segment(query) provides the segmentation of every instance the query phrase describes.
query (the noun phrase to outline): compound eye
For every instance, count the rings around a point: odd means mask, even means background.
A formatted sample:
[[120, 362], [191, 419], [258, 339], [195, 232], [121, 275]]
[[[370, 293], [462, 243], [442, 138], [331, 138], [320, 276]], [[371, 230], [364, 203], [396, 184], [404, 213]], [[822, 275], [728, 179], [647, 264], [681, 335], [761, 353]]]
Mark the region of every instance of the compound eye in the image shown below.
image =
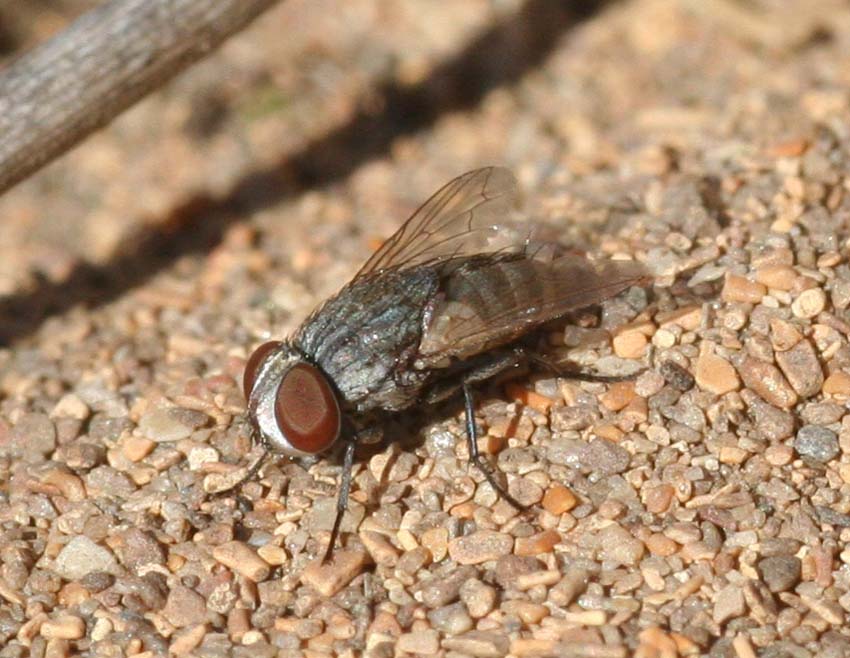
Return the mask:
[[252, 390], [260, 367], [265, 360], [267, 356], [281, 345], [281, 341], [270, 341], [260, 345], [250, 356], [247, 361], [243, 378], [243, 389], [246, 400], [249, 400], [250, 396]]
[[279, 428], [286, 439], [294, 448], [305, 453], [316, 454], [328, 448], [338, 437], [340, 429], [340, 411], [336, 396], [324, 375], [314, 366], [304, 363], [297, 363], [286, 373], [278, 389], [275, 405], [276, 416]]

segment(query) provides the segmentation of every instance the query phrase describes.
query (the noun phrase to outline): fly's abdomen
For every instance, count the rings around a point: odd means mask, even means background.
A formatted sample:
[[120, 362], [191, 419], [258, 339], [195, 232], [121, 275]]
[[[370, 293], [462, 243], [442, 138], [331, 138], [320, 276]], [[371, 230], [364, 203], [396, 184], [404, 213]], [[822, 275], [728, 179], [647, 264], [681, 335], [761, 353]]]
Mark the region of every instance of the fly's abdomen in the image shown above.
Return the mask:
[[420, 345], [420, 362], [427, 366], [442, 363], [452, 357], [463, 359], [491, 348], [511, 342], [538, 325], [561, 316], [570, 311], [600, 302], [641, 281], [646, 273], [635, 263], [604, 263], [596, 265], [586, 259], [571, 255], [546, 259], [524, 254], [473, 257], [445, 267], [440, 289], [442, 299], [432, 312]]

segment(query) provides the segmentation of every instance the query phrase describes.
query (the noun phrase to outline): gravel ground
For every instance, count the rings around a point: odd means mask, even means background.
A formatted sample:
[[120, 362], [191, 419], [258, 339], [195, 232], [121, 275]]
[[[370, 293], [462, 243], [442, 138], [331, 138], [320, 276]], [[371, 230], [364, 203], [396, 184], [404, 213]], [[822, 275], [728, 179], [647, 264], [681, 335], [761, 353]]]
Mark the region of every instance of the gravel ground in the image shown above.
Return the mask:
[[[850, 413], [850, 180], [849, 7], [839, 0], [628, 0], [569, 15], [543, 0], [484, 2], [290, 0], [216, 54], [43, 173], [0, 199], [0, 603], [0, 657], [41, 656], [371, 656], [820, 657], [850, 656]], [[510, 492], [533, 509], [520, 516], [467, 464], [460, 409], [452, 406], [389, 426], [387, 443], [359, 451], [341, 549], [325, 567], [316, 561], [328, 539], [340, 466], [334, 458], [271, 464], [237, 496], [208, 494], [215, 485], [240, 475], [252, 456], [240, 383], [245, 358], [258, 343], [291, 331], [316, 303], [337, 289], [414, 207], [450, 177], [484, 163], [505, 163], [517, 172], [531, 216], [596, 255], [630, 254], [654, 270], [655, 286], [629, 292], [548, 331], [550, 346], [589, 370], [637, 375], [614, 386], [555, 379], [542, 372], [482, 391], [478, 420], [486, 433], [480, 444], [506, 475]], [[55, 30], [85, 2], [3, 8], [0, 47], [8, 55]]]

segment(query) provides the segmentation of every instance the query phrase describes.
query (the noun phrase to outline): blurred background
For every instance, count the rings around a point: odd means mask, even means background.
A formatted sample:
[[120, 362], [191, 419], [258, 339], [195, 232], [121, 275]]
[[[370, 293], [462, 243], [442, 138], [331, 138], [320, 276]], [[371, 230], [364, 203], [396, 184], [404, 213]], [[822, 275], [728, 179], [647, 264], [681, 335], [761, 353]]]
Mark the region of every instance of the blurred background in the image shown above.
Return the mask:
[[[314, 254], [329, 266], [315, 270], [319, 292], [333, 287], [380, 238], [387, 236], [412, 208], [442, 182], [474, 166], [495, 162], [514, 167], [526, 189], [581, 180], [589, 203], [611, 208], [642, 189], [642, 179], [674, 170], [699, 168], [699, 175], [721, 177], [729, 160], [810, 137], [816, 125], [846, 126], [848, 69], [842, 65], [850, 37], [845, 1], [741, 0], [634, 0], [628, 1], [474, 0], [439, 4], [426, 0], [293, 0], [281, 3], [219, 51], [0, 200], [0, 315], [5, 342], [30, 334], [43, 318], [79, 304], [111, 300], [187, 255], [208, 253], [236, 223], [267, 222], [265, 254], [289, 261], [302, 252], [302, 270]], [[0, 53], [6, 60], [45, 39], [96, 2], [35, 0], [0, 5]]]

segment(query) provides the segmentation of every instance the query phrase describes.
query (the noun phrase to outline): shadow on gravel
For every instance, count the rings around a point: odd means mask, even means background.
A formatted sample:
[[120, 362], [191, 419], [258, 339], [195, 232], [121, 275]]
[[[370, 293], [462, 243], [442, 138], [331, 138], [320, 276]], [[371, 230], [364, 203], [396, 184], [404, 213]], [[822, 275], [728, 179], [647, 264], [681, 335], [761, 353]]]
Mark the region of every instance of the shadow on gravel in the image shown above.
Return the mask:
[[299, 153], [284, 154], [275, 165], [246, 174], [227, 194], [217, 197], [201, 193], [176, 206], [162, 222], [122, 241], [126, 248], [119, 249], [104, 266], [78, 265], [64, 282], [42, 284], [34, 290], [0, 300], [0, 345], [8, 344], [33, 332], [47, 316], [61, 313], [80, 303], [95, 306], [110, 302], [129, 289], [138, 286], [185, 254], [208, 251], [220, 242], [227, 226], [238, 218], [314, 188], [341, 180], [367, 161], [385, 155], [394, 139], [426, 129], [445, 113], [473, 109], [490, 90], [517, 82], [523, 75], [541, 64], [555, 47], [562, 36], [612, 3], [608, 0], [528, 0], [520, 12], [491, 26], [450, 60], [437, 67], [431, 76], [413, 88], [387, 84], [374, 91], [379, 111], [360, 111], [349, 123], [312, 142]]

